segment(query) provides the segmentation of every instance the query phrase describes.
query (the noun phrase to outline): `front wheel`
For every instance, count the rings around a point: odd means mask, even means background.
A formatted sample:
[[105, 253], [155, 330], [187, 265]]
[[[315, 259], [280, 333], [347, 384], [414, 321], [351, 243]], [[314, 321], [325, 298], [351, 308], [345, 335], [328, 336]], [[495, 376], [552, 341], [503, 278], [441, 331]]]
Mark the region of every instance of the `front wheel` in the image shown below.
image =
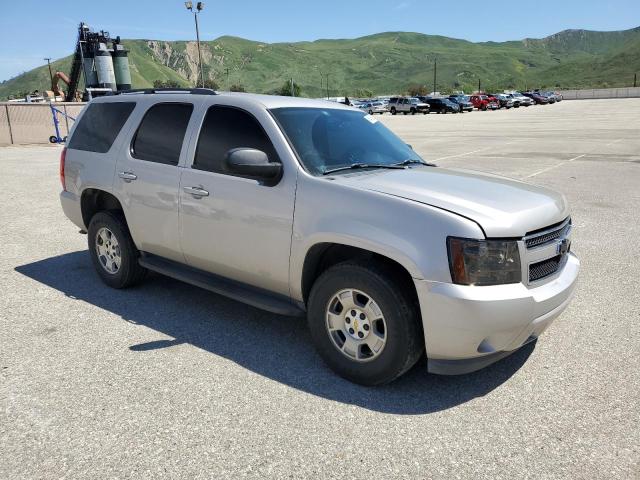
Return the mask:
[[353, 382], [365, 385], [377, 385], [391, 382], [411, 368], [424, 352], [424, 342], [416, 304], [409, 293], [410, 286], [397, 281], [393, 271], [375, 263], [344, 262], [330, 268], [319, 277], [312, 288], [308, 304], [308, 321], [312, 339], [321, 357], [339, 375]]
[[396, 115], [397, 111], [396, 111], [395, 107], [392, 107], [390, 111], [392, 115]]

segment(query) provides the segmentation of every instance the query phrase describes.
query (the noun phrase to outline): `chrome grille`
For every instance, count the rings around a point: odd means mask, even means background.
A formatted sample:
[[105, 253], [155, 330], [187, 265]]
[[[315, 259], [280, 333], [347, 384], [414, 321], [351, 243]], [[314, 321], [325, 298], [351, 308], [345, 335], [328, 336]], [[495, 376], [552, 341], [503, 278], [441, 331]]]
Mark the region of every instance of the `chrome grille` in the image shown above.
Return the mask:
[[527, 249], [538, 247], [547, 244], [556, 240], [567, 236], [571, 228], [571, 219], [569, 218], [556, 227], [542, 231], [542, 232], [532, 234], [525, 237], [525, 244]]
[[539, 280], [549, 276], [557, 272], [561, 266], [566, 255], [557, 255], [557, 256], [529, 265], [529, 281], [531, 282]]

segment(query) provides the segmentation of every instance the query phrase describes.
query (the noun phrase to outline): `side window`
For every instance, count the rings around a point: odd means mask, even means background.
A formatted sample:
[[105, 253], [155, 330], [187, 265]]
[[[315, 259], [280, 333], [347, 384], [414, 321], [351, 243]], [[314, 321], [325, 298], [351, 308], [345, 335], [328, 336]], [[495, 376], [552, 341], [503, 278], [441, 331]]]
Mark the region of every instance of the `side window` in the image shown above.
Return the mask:
[[69, 149], [81, 150], [99, 153], [104, 153], [108, 152], [117, 136], [133, 110], [136, 104], [135, 102], [106, 102], [104, 103], [91, 103], [87, 106], [85, 111], [76, 127], [68, 145]]
[[279, 160], [272, 144], [259, 122], [250, 114], [237, 108], [225, 106], [212, 106], [206, 113], [198, 141], [193, 164], [193, 168], [219, 173], [234, 175], [227, 170], [224, 160], [228, 151], [237, 148], [251, 148], [260, 150], [266, 153], [271, 162], [278, 162]]
[[193, 104], [177, 103], [159, 103], [151, 107], [145, 114], [132, 142], [131, 153], [134, 158], [163, 164], [174, 165], [178, 164], [185, 134], [193, 108]]

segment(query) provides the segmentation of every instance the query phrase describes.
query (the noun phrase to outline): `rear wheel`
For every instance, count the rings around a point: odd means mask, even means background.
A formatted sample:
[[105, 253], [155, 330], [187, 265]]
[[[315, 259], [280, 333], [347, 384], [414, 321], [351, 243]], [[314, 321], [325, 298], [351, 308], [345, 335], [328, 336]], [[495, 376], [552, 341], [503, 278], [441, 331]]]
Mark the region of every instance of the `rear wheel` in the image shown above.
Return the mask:
[[390, 111], [392, 115], [396, 115], [397, 112], [395, 107], [392, 107]]
[[91, 258], [95, 268], [104, 283], [113, 288], [119, 289], [128, 287], [140, 282], [148, 271], [138, 264], [139, 252], [136, 248], [131, 237], [122, 212], [110, 211], [102, 211], [92, 217], [88, 230], [88, 246]]
[[416, 114], [416, 110], [415, 108], [411, 108], [411, 111], [410, 111], [412, 115], [415, 115]]
[[310, 295], [308, 305], [308, 321], [312, 339], [319, 353], [328, 365], [338, 374], [351, 381], [366, 385], [376, 385], [391, 382], [411, 368], [423, 353], [424, 343], [416, 304], [408, 293], [410, 289], [394, 280], [395, 275], [382, 265], [371, 263], [344, 262], [328, 269], [316, 280]]

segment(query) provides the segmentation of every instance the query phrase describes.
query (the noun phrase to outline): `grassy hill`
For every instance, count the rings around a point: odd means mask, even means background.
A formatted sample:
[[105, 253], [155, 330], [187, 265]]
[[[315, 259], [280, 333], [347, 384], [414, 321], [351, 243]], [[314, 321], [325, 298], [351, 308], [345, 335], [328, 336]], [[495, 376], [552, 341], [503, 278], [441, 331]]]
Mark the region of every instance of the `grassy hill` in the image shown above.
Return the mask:
[[[389, 32], [353, 39], [271, 44], [227, 36], [202, 43], [205, 77], [216, 81], [222, 90], [233, 84], [242, 84], [248, 91], [270, 93], [280, 88], [285, 81], [292, 78], [301, 86], [303, 95], [314, 97], [326, 95], [326, 74], [329, 73], [329, 90], [331, 95], [356, 95], [364, 89], [379, 94], [401, 93], [414, 84], [433, 86], [433, 57], [438, 61], [438, 90], [474, 90], [480, 80], [484, 89], [522, 88], [531, 87], [576, 88], [627, 86], [632, 82], [634, 73], [640, 71], [640, 27], [630, 30], [610, 32], [567, 30], [542, 39], [526, 39], [521, 41], [476, 43], [446, 37], [403, 32]], [[198, 77], [196, 42], [148, 40], [124, 40], [124, 44], [129, 48], [133, 83], [136, 88], [151, 86], [155, 80], [172, 81], [184, 86], [193, 85]], [[44, 65], [0, 84], [0, 99], [27, 91], [48, 89], [48, 70]], [[54, 62], [54, 68], [69, 72], [70, 56]]]

